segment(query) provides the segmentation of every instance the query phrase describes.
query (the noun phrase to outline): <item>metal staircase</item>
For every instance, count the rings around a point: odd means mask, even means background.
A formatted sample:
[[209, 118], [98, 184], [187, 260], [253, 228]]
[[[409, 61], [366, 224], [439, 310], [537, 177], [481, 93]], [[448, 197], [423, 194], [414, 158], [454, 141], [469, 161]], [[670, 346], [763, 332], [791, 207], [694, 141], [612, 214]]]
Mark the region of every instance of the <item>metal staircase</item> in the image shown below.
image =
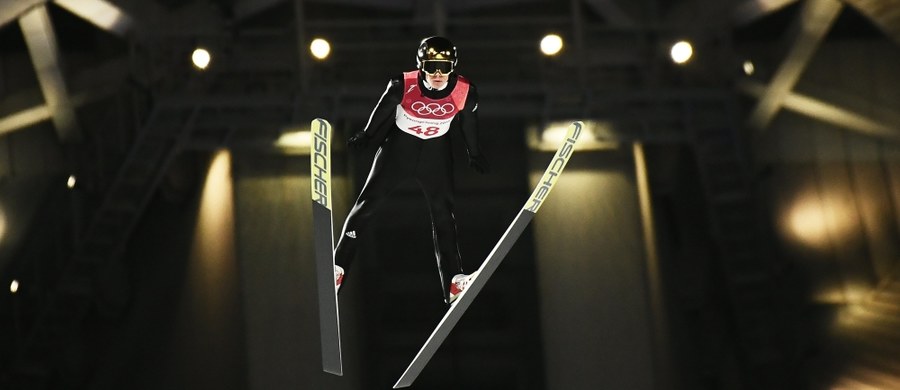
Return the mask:
[[190, 136], [198, 114], [198, 108], [173, 108], [158, 104], [151, 112], [105, 193], [103, 200], [95, 211], [85, 232], [74, 252], [62, 269], [55, 287], [50, 291], [14, 362], [12, 383], [16, 389], [46, 388], [52, 375], [52, 362], [58, 348], [74, 335], [89, 311], [102, 295], [94, 281], [97, 271], [103, 266], [119, 259], [134, 228], [173, 159]]
[[742, 380], [751, 388], [781, 389], [789, 388], [787, 368], [782, 316], [779, 309], [780, 297], [775, 264], [767, 250], [768, 246], [760, 210], [754, 194], [751, 165], [737, 127], [733, 123], [736, 117], [733, 99], [686, 102], [685, 111], [688, 134], [694, 147], [696, 161], [706, 199], [710, 227], [727, 290], [737, 346], [744, 370]]

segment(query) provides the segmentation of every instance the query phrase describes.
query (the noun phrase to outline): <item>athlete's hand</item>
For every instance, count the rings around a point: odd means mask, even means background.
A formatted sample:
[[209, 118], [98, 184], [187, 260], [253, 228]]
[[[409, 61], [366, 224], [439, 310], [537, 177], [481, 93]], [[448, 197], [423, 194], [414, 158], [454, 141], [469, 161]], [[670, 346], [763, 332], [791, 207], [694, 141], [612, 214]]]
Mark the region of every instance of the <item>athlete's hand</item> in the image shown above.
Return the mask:
[[470, 155], [468, 162], [470, 167], [480, 174], [486, 173], [490, 171], [490, 167], [488, 161], [484, 156], [479, 154], [480, 155]]
[[368, 145], [369, 137], [366, 132], [361, 130], [356, 133], [349, 138], [347, 142], [348, 146], [352, 147], [356, 149], [361, 149]]

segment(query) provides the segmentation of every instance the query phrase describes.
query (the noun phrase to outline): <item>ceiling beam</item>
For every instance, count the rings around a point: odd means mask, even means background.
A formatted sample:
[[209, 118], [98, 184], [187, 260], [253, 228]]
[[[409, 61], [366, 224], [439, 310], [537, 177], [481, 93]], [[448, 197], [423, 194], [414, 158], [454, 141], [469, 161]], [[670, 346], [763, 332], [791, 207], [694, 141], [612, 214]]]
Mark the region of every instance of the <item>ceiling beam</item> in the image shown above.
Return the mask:
[[56, 4], [102, 29], [119, 36], [123, 37], [132, 29], [133, 21], [131, 17], [118, 7], [104, 0], [55, 0]]
[[614, 0], [586, 0], [585, 2], [596, 12], [603, 16], [610, 25], [618, 27], [633, 27], [635, 24], [634, 20], [616, 4]]
[[306, 23], [305, 0], [293, 0], [294, 20], [295, 34], [297, 50], [299, 88], [302, 93], [308, 90], [310, 82], [310, 70], [312, 66], [307, 49], [308, 38], [306, 34]]
[[761, 130], [765, 129], [781, 107], [784, 99], [794, 87], [843, 7], [843, 3], [837, 0], [807, 0], [799, 16], [794, 30], [796, 35], [793, 44], [784, 60], [775, 73], [767, 89], [757, 102], [748, 119], [748, 126], [754, 129]]
[[0, 136], [41, 122], [51, 118], [51, 110], [46, 104], [42, 104], [26, 109], [20, 111], [2, 118], [0, 118]]
[[788, 5], [796, 2], [798, 0], [745, 0], [735, 8], [732, 13], [732, 19], [735, 24], [740, 26], [749, 24], [767, 15], [777, 11]]
[[233, 7], [235, 18], [238, 20], [242, 20], [253, 16], [265, 10], [285, 1], [286, 0], [236, 0]]
[[[0, 118], [0, 136], [26, 128], [47, 120], [51, 120], [53, 111], [48, 104], [38, 104]], [[72, 97], [73, 106], [80, 106], [110, 95], [116, 92], [116, 88], [110, 86], [106, 86], [99, 89], [95, 88], [91, 90], [80, 93]]]
[[3, 0], [0, 4], [0, 27], [1, 27], [16, 20], [20, 16], [26, 12], [32, 7], [46, 3], [46, 0]]
[[900, 0], [843, 0], [868, 18], [891, 39], [896, 43], [900, 44]]
[[[76, 107], [111, 95], [121, 88], [123, 82], [128, 75], [128, 57], [114, 59], [93, 67], [73, 77], [72, 87], [76, 92], [71, 99], [72, 104]], [[22, 107], [21, 100], [28, 100], [33, 101], [26, 108], [0, 117], [0, 135], [20, 130], [52, 118], [52, 109], [46, 104], [41, 104], [37, 98], [26, 98], [38, 95], [34, 90], [22, 92], [16, 96], [10, 96], [4, 101], [0, 101], [0, 106], [11, 106]]]
[[435, 0], [433, 3], [433, 10], [432, 14], [435, 34], [441, 36], [447, 36], [447, 20], [448, 18], [445, 1], [443, 0]]
[[[869, 136], [896, 141], [900, 141], [900, 130], [897, 126], [892, 124], [900, 123], [900, 115], [890, 118], [871, 118], [849, 109], [801, 94], [792, 92], [785, 95], [783, 103], [784, 108], [807, 116], [814, 119], [831, 124]], [[762, 83], [748, 81], [739, 84], [738, 89], [744, 93], [759, 98], [765, 94], [767, 89]], [[881, 110], [882, 113], [888, 110]]]
[[62, 72], [60, 68], [60, 55], [54, 30], [46, 6], [36, 6], [19, 18], [19, 24], [25, 38], [26, 44], [46, 103], [52, 114], [52, 119], [60, 139], [64, 142], [78, 141], [82, 139], [75, 112], [74, 107], [69, 97]]

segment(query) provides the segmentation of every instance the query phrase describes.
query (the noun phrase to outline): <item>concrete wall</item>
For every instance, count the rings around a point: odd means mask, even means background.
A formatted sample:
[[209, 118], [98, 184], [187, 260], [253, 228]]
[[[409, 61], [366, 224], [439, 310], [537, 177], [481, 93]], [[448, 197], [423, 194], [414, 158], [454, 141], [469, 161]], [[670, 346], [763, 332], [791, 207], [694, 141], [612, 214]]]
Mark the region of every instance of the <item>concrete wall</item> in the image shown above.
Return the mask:
[[[278, 389], [360, 389], [361, 372], [357, 351], [360, 345], [354, 326], [358, 321], [354, 314], [352, 297], [341, 294], [342, 334], [345, 376], [339, 377], [322, 372], [312, 241], [312, 223], [308, 156], [291, 157], [270, 155], [243, 154], [235, 157], [235, 182], [238, 250], [240, 261], [242, 292], [246, 331], [248, 388], [255, 390]], [[334, 175], [335, 205], [346, 205], [346, 180]], [[343, 222], [335, 217], [335, 229]], [[339, 208], [334, 215], [346, 215]]]
[[878, 136], [786, 110], [779, 112], [770, 128], [760, 135], [754, 148], [761, 164], [760, 188], [767, 199], [785, 273], [785, 285], [799, 292], [799, 306], [791, 313], [797, 321], [798, 337], [808, 339], [804, 359], [811, 388], [896, 388], [900, 382], [896, 364], [900, 356], [900, 350], [885, 345], [884, 340], [897, 338], [896, 324], [900, 306], [896, 293], [900, 262], [900, 142], [897, 109], [900, 105], [900, 52], [894, 43], [885, 40], [868, 42], [838, 41], [821, 46], [794, 91], [859, 114], [884, 125], [889, 130]]
[[[650, 321], [645, 275], [645, 262], [634, 164], [629, 147], [615, 151], [576, 153], [533, 222], [538, 268], [547, 388], [551, 390], [628, 389], [654, 389], [654, 373], [651, 339], [652, 325]], [[530, 160], [532, 184], [536, 184], [550, 159], [550, 154], [534, 154]]]
[[235, 241], [234, 202], [228, 153], [219, 153], [214, 159], [198, 158], [199, 182], [197, 192], [182, 202], [171, 202], [159, 197], [149, 206], [129, 249], [121, 261], [122, 274], [118, 276], [118, 296], [128, 297], [129, 309], [122, 318], [91, 317], [85, 328], [99, 357], [89, 388], [94, 390], [121, 389], [189, 389], [212, 388], [227, 390], [247, 390], [246, 357], [243, 334], [244, 329]]
[[898, 232], [900, 189], [900, 164], [898, 160], [900, 132], [888, 111], [900, 104], [900, 51], [890, 43], [850, 42], [823, 45], [795, 89], [796, 93], [802, 93], [889, 124], [895, 131], [897, 139], [881, 139], [785, 110], [778, 114], [773, 124], [760, 138], [756, 146], [761, 163], [766, 164], [772, 174], [761, 178], [770, 198], [775, 232], [779, 233], [784, 253], [807, 273], [810, 300], [822, 303], [860, 302], [879, 282], [889, 279], [900, 258], [900, 249]]
[[[128, 315], [120, 321], [101, 320], [96, 331], [107, 346], [95, 351], [100, 355], [90, 389], [214, 389], [232, 390], [255, 389], [360, 389], [363, 374], [359, 361], [354, 296], [342, 295], [342, 309], [345, 377], [338, 377], [322, 372], [311, 242], [311, 207], [309, 197], [308, 158], [267, 155], [230, 155], [225, 152], [199, 168], [206, 177], [198, 193], [183, 203], [171, 203], [158, 198], [150, 207], [124, 260], [133, 294]], [[337, 199], [346, 204], [341, 194], [346, 182], [336, 179]]]

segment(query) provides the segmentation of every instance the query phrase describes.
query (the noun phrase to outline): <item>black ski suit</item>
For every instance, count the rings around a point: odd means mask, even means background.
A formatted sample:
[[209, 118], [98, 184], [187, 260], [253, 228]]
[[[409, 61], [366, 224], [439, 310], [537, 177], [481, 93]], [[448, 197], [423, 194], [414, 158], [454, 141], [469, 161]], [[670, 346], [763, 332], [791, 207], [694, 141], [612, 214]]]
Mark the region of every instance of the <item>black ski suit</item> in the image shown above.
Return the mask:
[[450, 279], [456, 274], [463, 273], [457, 241], [457, 232], [454, 214], [454, 191], [450, 133], [461, 132], [469, 159], [469, 165], [481, 173], [488, 168], [478, 146], [477, 91], [469, 81], [464, 107], [454, 115], [448, 133], [429, 139], [421, 139], [400, 129], [396, 120], [398, 106], [404, 98], [404, 89], [423, 95], [415, 98], [428, 102], [432, 99], [445, 99], [462, 83], [459, 76], [453, 73], [449, 76], [447, 87], [440, 91], [427, 89], [423, 72], [419, 71], [417, 77], [418, 89], [405, 88], [403, 75], [390, 80], [386, 89], [373, 111], [364, 130], [350, 139], [351, 144], [371, 142], [379, 145], [368, 178], [346, 220], [335, 251], [335, 262], [348, 272], [357, 250], [359, 239], [370, 232], [369, 227], [371, 218], [380, 204], [399, 183], [406, 179], [414, 179], [422, 190], [428, 204], [433, 232], [433, 239], [441, 289], [448, 303]]

